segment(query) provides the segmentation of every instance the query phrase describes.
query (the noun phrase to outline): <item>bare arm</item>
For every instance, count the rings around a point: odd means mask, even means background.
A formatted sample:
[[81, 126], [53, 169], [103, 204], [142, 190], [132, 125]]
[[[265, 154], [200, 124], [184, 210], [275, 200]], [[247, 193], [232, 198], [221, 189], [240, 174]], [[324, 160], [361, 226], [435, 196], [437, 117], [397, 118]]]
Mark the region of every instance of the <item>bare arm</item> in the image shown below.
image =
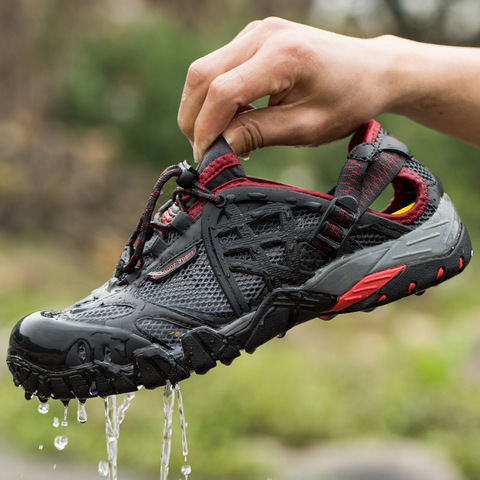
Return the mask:
[[[418, 43], [390, 36], [367, 39], [352, 38], [276, 18], [250, 23], [232, 42], [193, 63], [188, 72], [178, 115], [179, 126], [193, 144], [196, 160], [222, 131], [238, 155], [247, 155], [254, 149], [272, 145], [320, 145], [348, 135], [363, 123], [378, 114], [387, 112], [401, 114], [430, 127], [480, 146], [480, 49], [441, 46]], [[248, 104], [267, 95], [270, 102], [266, 108], [253, 109]]]

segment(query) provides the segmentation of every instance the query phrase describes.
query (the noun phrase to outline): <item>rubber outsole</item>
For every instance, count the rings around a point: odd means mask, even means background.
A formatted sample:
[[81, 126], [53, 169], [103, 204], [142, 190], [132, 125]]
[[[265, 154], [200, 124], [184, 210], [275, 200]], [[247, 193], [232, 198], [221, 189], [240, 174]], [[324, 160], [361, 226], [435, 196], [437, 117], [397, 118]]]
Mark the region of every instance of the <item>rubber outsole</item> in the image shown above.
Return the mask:
[[253, 353], [257, 347], [278, 336], [282, 336], [294, 326], [317, 317], [327, 320], [338, 314], [372, 309], [410, 295], [417, 294], [458, 274], [468, 265], [471, 257], [471, 242], [463, 224], [458, 241], [447, 255], [397, 267], [387, 275], [377, 275], [376, 279], [385, 277], [387, 281], [378, 283], [374, 289], [359, 285], [358, 291], [364, 290], [364, 296], [360, 295], [356, 301], [343, 303], [340, 308], [335, 308], [340, 297], [307, 291], [300, 288], [275, 290], [253, 312], [218, 330], [203, 326], [198, 327], [183, 335], [180, 347], [170, 353], [156, 345], [140, 348], [134, 351], [132, 364], [125, 366], [119, 366], [106, 359], [92, 361], [61, 372], [53, 372], [39, 368], [13, 352], [8, 355], [7, 363], [13, 375], [15, 384], [24, 387], [27, 399], [36, 394], [42, 402], [52, 397], [65, 401], [75, 398], [84, 399], [100, 396], [104, 397], [134, 391], [141, 385], [151, 389], [165, 385], [167, 380], [176, 383], [189, 377], [192, 372], [203, 374], [215, 367], [218, 361], [228, 366], [242, 351]]

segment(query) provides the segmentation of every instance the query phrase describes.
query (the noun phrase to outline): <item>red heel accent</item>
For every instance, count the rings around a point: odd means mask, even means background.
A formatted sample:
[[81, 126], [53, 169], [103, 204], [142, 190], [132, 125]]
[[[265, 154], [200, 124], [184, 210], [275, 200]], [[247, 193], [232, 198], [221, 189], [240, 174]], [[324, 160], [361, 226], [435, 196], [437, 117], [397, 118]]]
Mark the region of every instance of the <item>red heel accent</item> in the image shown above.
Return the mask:
[[406, 268], [406, 265], [399, 265], [401, 266], [394, 267], [378, 272], [366, 276], [358, 282], [346, 292], [338, 298], [334, 307], [323, 313], [336, 312], [347, 308], [370, 296], [386, 284], [398, 274]]
[[411, 282], [408, 289], [408, 293], [410, 293], [415, 289], [416, 285], [414, 282]]

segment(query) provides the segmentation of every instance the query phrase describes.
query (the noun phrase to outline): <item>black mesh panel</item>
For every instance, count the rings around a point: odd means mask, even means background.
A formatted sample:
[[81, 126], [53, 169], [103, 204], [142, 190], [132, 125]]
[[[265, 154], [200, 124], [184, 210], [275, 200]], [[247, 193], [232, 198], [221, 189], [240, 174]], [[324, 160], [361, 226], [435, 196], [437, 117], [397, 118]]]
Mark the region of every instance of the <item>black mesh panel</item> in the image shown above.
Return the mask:
[[251, 222], [249, 225], [255, 235], [259, 235], [266, 232], [271, 233], [279, 230], [280, 226], [280, 221], [278, 216], [274, 216], [263, 219]]
[[137, 296], [148, 301], [167, 307], [174, 307], [190, 309], [206, 313], [229, 313], [232, 311], [229, 303], [215, 277], [212, 269], [209, 263], [203, 246], [199, 246], [197, 258], [190, 264], [162, 282], [158, 284], [150, 281], [145, 281], [138, 291]]
[[277, 245], [270, 247], [264, 247], [264, 251], [268, 258], [271, 263], [279, 265], [286, 265], [286, 253], [284, 245]]
[[149, 318], [138, 320], [135, 324], [139, 331], [152, 338], [172, 347], [180, 343], [181, 341], [181, 337], [188, 331], [186, 328], [180, 327], [170, 322], [163, 320], [150, 319]]
[[294, 210], [294, 218], [296, 227], [300, 229], [311, 228], [317, 226], [321, 218], [321, 213], [316, 213], [304, 208], [299, 208]]
[[265, 284], [262, 277], [256, 275], [240, 272], [233, 272], [234, 277], [246, 300], [248, 304], [256, 299], [257, 299], [265, 287]]

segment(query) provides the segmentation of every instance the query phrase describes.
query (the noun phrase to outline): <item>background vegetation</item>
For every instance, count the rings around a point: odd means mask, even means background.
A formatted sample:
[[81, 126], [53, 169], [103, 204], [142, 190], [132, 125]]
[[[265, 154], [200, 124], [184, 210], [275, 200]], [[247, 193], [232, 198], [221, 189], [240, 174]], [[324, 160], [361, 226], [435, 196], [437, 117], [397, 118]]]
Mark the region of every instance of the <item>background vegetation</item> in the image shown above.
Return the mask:
[[[227, 42], [250, 20], [275, 15], [346, 33], [365, 36], [392, 33], [419, 40], [479, 46], [480, 14], [477, 1], [340, 0], [218, 1], [214, 0], [148, 1], [1, 0], [0, 7], [0, 233], [0, 340], [5, 353], [9, 332], [18, 319], [35, 309], [64, 308], [107, 279], [159, 173], [168, 165], [191, 158], [191, 148], [176, 126], [176, 113], [187, 68], [192, 61]], [[195, 478], [265, 478], [279, 473], [287, 460], [308, 446], [365, 437], [406, 438], [423, 442], [450, 457], [468, 480], [480, 479], [480, 380], [480, 309], [477, 278], [480, 268], [476, 261], [457, 279], [427, 293], [368, 314], [350, 315], [327, 323], [318, 321], [299, 327], [282, 340], [270, 342], [251, 357], [245, 354], [230, 367], [219, 367], [204, 377], [195, 376], [181, 385], [189, 424], [188, 435]], [[479, 242], [480, 152], [472, 147], [399, 118], [385, 115], [380, 121], [440, 177], [468, 227], [475, 247]], [[345, 155], [346, 141], [316, 149], [271, 148], [255, 153], [246, 165], [248, 173], [326, 191], [334, 184]], [[44, 443], [43, 455], [59, 455], [51, 445], [56, 432], [51, 425], [53, 414], [39, 416], [35, 402], [25, 403], [4, 365], [0, 367], [0, 440], [24, 451], [26, 459]], [[122, 428], [119, 463], [146, 474], [158, 471], [162, 419], [161, 392], [140, 392]], [[94, 465], [105, 456], [101, 400], [88, 402], [89, 422], [79, 426], [70, 411], [69, 445], [61, 455]], [[181, 462], [179, 433], [177, 428], [172, 469], [178, 472]], [[61, 405], [51, 405], [59, 417]]]

